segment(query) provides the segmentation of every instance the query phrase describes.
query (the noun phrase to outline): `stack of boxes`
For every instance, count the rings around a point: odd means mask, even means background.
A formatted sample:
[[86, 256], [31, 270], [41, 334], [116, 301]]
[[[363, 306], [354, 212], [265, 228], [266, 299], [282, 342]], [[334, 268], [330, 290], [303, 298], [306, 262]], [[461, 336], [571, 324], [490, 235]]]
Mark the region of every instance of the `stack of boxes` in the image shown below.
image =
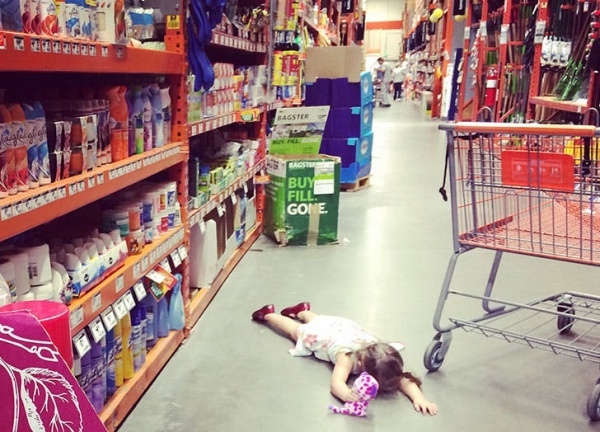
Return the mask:
[[319, 153], [339, 157], [341, 161], [341, 168], [340, 183], [355, 183], [370, 174], [373, 139], [373, 92], [372, 77], [369, 72], [361, 72], [360, 82], [349, 82], [348, 78], [318, 78], [313, 84], [307, 84], [305, 102], [306, 106], [318, 106], [327, 105], [331, 107]]

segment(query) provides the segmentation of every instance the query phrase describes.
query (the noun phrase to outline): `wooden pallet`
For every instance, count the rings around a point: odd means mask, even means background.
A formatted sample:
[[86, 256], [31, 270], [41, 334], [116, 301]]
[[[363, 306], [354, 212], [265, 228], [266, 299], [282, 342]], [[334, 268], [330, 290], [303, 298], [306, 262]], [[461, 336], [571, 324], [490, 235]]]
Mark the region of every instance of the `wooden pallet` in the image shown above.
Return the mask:
[[355, 192], [365, 188], [369, 186], [370, 184], [370, 176], [367, 176], [360, 178], [354, 183], [341, 183], [340, 186], [340, 191]]

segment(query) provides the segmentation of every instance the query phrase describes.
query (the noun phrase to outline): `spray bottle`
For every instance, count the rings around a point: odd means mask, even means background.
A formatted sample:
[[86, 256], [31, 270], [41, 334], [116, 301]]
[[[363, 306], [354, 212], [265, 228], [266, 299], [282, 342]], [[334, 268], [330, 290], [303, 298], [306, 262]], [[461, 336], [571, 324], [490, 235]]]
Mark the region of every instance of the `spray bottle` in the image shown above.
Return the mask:
[[39, 187], [38, 176], [39, 178], [38, 157], [37, 153], [38, 145], [38, 138], [36, 117], [33, 106], [29, 104], [21, 104], [23, 110], [25, 115], [25, 140], [27, 147], [28, 177], [29, 187], [33, 189]]
[[12, 120], [12, 128], [16, 139], [15, 150], [15, 158], [17, 177], [17, 191], [21, 192], [29, 190], [29, 178], [27, 156], [27, 147], [25, 133], [25, 115], [20, 105], [18, 104], [10, 104], [6, 106], [10, 112]]
[[130, 379], [134, 376], [133, 351], [132, 342], [132, 326], [130, 314], [126, 314], [121, 320], [121, 326], [123, 342], [123, 377], [125, 380]]
[[114, 332], [114, 340], [115, 348], [114, 346], [115, 358], [115, 388], [118, 388], [122, 386], [124, 381], [123, 360], [123, 342], [121, 321], [118, 320], [113, 330]]
[[12, 127], [12, 118], [6, 106], [0, 105], [0, 199], [17, 193], [16, 168], [16, 158], [15, 151], [16, 139]]

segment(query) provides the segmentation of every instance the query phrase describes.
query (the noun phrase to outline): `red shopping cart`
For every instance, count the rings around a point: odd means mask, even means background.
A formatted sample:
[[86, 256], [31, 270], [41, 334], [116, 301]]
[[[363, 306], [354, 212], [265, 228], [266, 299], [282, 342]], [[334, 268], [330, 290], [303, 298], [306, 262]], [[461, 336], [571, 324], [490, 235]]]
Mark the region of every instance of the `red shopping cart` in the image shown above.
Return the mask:
[[[440, 368], [448, 351], [453, 330], [459, 329], [501, 339], [600, 364], [600, 295], [570, 291], [556, 293], [530, 301], [522, 302], [500, 297], [493, 289], [502, 256], [505, 252], [567, 261], [595, 266], [600, 265], [600, 130], [592, 126], [477, 123], [450, 123], [439, 127], [447, 133], [447, 162], [452, 220], [453, 252], [448, 265], [433, 320], [436, 335], [425, 351], [423, 364], [431, 372]], [[494, 260], [482, 295], [451, 289], [453, 275], [460, 256], [476, 247], [495, 251]], [[451, 298], [464, 302], [476, 302], [483, 311], [481, 315], [471, 318], [447, 317], [446, 304]], [[592, 420], [600, 420], [600, 379], [593, 389], [587, 403], [587, 413]]]

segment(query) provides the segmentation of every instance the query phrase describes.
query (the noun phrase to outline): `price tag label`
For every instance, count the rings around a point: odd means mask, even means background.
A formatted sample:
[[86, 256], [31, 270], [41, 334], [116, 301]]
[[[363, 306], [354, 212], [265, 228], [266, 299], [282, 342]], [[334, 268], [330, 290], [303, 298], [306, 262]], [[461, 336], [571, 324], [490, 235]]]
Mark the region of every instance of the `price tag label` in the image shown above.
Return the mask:
[[61, 47], [61, 43], [59, 40], [55, 40], [53, 41], [52, 42], [52, 52], [55, 54], [61, 54], [62, 50]]
[[91, 350], [91, 345], [85, 330], [81, 330], [73, 339], [73, 343], [76, 350], [79, 356], [82, 357]]
[[480, 36], [483, 37], [487, 37], [487, 25], [486, 21], [482, 21], [481, 20], [479, 29], [480, 31]]
[[232, 193], [231, 198], [232, 204], [235, 205], [237, 204], [237, 195], [236, 193]]
[[63, 53], [68, 55], [71, 54], [71, 43], [67, 41], [63, 41], [62, 48]]
[[142, 281], [138, 281], [133, 287], [133, 290], [135, 294], [138, 301], [139, 302], [140, 302], [146, 297], [147, 293], [147, 292], [144, 285]]
[[546, 22], [544, 21], [537, 21], [536, 23], [534, 41], [535, 44], [540, 44], [543, 42], [544, 34], [545, 34]]
[[79, 55], [80, 53], [80, 44], [76, 42], [73, 42], [72, 45], [72, 54], [75, 55]]
[[97, 50], [96, 45], [90, 45], [89, 48], [89, 55], [93, 57], [95, 57], [97, 54]]
[[180, 258], [182, 261], [186, 259], [188, 257], [188, 253], [187, 248], [185, 245], [181, 245], [180, 247], [179, 245], [178, 251]]
[[51, 51], [51, 41], [47, 39], [43, 39], [42, 42], [42, 52], [45, 53], [50, 53]]
[[116, 325], [117, 323], [117, 319], [113, 310], [113, 308], [109, 306], [101, 315], [103, 321], [106, 329], [108, 331], [112, 330]]
[[142, 272], [141, 267], [141, 262], [137, 262], [139, 263], [134, 264], [133, 271], [133, 276], [134, 278], [138, 278], [140, 277]]
[[244, 192], [247, 196], [248, 192], [248, 186], [246, 182], [244, 182]]
[[128, 311], [130, 311], [135, 308], [136, 304], [134, 297], [131, 291], [129, 291], [123, 296], [124, 304]]
[[93, 177], [88, 178], [88, 189], [91, 188], [95, 187], [96, 183], [96, 177], [92, 176]]
[[502, 45], [506, 45], [508, 42], [508, 36], [509, 26], [508, 24], [504, 24], [501, 26], [500, 43]]
[[125, 317], [128, 312], [128, 310], [124, 303], [124, 299], [120, 298], [114, 303], [113, 308], [115, 314], [118, 320], [120, 320], [124, 317]]
[[118, 277], [117, 277], [115, 281], [115, 292], [118, 293], [124, 288], [124, 276], [122, 275]]
[[182, 261], [182, 260], [179, 254], [179, 251], [176, 249], [170, 254], [172, 262], [174, 267], [177, 268], [181, 265]]
[[218, 215], [219, 217], [223, 217], [223, 216], [225, 212], [224, 208], [222, 208], [224, 207], [219, 205], [217, 208]]
[[124, 47], [120, 46], [117, 46], [116, 49], [116, 58], [119, 59], [123, 59], [124, 57]]
[[160, 266], [164, 268], [167, 272], [172, 273], [172, 270], [170, 264], [168, 260], [168, 258], [164, 258], [160, 263]]
[[163, 282], [165, 278], [162, 274], [159, 273], [154, 270], [152, 270], [145, 276], [149, 279], [159, 284]]
[[80, 306], [75, 309], [71, 311], [70, 318], [70, 323], [71, 329], [75, 328], [83, 322], [84, 318], [84, 313], [83, 308], [84, 307]]
[[83, 56], [87, 56], [88, 54], [88, 45], [86, 44], [82, 44], [81, 47], [81, 55]]
[[101, 48], [101, 56], [104, 57], [108, 57], [109, 53], [109, 49], [108, 46], [104, 45], [102, 45]]
[[102, 305], [102, 301], [101, 292], [98, 292], [92, 299], [92, 312], [99, 310]]
[[31, 47], [31, 51], [34, 52], [40, 52], [41, 50], [41, 44], [40, 40], [36, 38], [32, 38], [30, 41]]
[[181, 27], [180, 16], [178, 15], [167, 15], [167, 29], [172, 30], [179, 30]]
[[78, 193], [86, 191], [85, 190], [85, 182], [82, 180], [77, 183], [77, 191]]
[[97, 184], [99, 184], [99, 185], [104, 183], [104, 173], [99, 173], [97, 177]]
[[93, 320], [88, 327], [92, 335], [92, 337], [95, 343], [99, 343], [106, 335], [106, 330], [103, 324], [100, 316], [99, 316]]
[[146, 256], [142, 258], [141, 265], [141, 271], [143, 272], [148, 269], [149, 265], [149, 256]]

